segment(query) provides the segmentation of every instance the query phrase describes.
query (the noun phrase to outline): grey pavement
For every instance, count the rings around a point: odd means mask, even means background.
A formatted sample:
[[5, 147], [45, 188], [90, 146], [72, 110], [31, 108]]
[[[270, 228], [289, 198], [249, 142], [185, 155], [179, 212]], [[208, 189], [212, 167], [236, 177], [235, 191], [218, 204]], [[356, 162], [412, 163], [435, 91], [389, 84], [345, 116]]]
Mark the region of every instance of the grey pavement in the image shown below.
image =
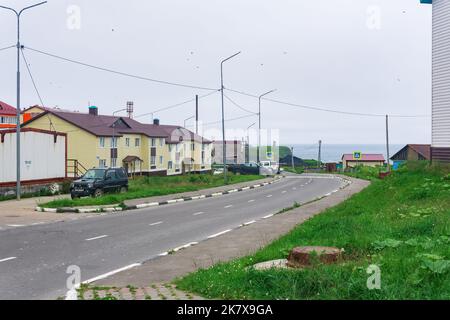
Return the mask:
[[[81, 281], [92, 280], [128, 266], [133, 266], [161, 261], [158, 255], [197, 241], [199, 245], [180, 251], [165, 258], [172, 258], [198, 248], [209, 242], [227, 238], [231, 235], [267, 222], [256, 223], [246, 227], [203, 242], [201, 241], [274, 213], [297, 202], [306, 202], [338, 190], [342, 185], [342, 180], [331, 177], [308, 177], [296, 176], [287, 178], [268, 186], [218, 197], [173, 204], [164, 206], [98, 216], [93, 215], [84, 219], [0, 231], [0, 299], [52, 299], [66, 295], [67, 266], [76, 265], [81, 268]], [[218, 257], [208, 255], [195, 262], [189, 258], [189, 265], [202, 266], [202, 261], [216, 262]], [[278, 224], [271, 224], [274, 231], [259, 232], [261, 239], [271, 239], [271, 235], [278, 232]], [[230, 246], [234, 246], [242, 253], [248, 253], [250, 249], [240, 245], [241, 239]], [[166, 277], [171, 279], [180, 274], [166, 267]], [[334, 193], [329, 198], [348, 192], [348, 188], [343, 191]], [[252, 238], [254, 245], [263, 243]], [[144, 281], [154, 282], [150, 277]], [[181, 267], [180, 271], [186, 272], [186, 268]], [[278, 219], [282, 215], [266, 220]], [[154, 273], [151, 269], [144, 273]], [[126, 279], [125, 287], [131, 279]], [[223, 260], [228, 257], [224, 252]], [[140, 270], [140, 266], [132, 271]]]

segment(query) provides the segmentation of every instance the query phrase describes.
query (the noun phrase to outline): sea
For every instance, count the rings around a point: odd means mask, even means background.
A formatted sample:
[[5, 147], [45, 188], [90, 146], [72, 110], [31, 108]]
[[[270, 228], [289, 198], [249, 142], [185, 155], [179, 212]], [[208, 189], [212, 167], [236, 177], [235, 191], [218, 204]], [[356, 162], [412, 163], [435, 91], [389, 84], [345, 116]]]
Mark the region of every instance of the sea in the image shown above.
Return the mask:
[[[340, 162], [343, 154], [351, 154], [354, 152], [359, 152], [373, 154], [383, 154], [386, 160], [387, 154], [386, 145], [378, 144], [322, 144], [321, 158], [323, 162]], [[319, 144], [310, 145], [300, 144], [295, 144], [288, 147], [294, 147], [294, 155], [303, 159], [318, 159]], [[400, 145], [394, 144], [390, 146], [390, 157], [402, 149], [406, 145]]]

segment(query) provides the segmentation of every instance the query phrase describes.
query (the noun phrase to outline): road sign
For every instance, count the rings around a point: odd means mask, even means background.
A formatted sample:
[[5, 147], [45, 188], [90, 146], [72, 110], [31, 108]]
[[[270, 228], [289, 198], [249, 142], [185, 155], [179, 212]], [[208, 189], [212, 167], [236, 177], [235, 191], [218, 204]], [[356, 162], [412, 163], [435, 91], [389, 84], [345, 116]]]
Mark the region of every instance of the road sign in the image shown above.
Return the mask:
[[353, 159], [356, 160], [361, 160], [362, 158], [362, 152], [356, 151], [358, 152], [353, 152]]

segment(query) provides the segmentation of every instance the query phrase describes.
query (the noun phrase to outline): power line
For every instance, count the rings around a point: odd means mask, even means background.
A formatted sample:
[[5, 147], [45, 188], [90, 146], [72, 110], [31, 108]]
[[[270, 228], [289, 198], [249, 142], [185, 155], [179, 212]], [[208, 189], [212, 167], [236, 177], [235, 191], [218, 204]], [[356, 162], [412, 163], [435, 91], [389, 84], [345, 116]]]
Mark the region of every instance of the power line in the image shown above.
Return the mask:
[[[45, 107], [45, 105], [38, 89], [34, 78], [33, 76], [27, 60], [24, 53], [22, 47], [21, 49], [21, 53], [27, 69], [29, 75], [33, 85], [36, 93], [40, 101], [42, 106]], [[50, 128], [53, 128], [53, 131], [57, 131], [56, 130], [52, 122], [51, 118], [48, 113], [47, 116], [50, 123]]]
[[119, 75], [133, 78], [146, 81], [162, 84], [181, 87], [195, 89], [212, 91], [216, 91], [219, 89], [215, 88], [204, 87], [192, 85], [173, 82], [165, 81], [127, 73], [106, 68], [89, 64], [72, 59], [67, 58], [46, 52], [28, 47], [25, 48], [34, 52], [42, 54], [51, 57], [68, 62], [103, 71]]
[[9, 49], [16, 47], [16, 45], [12, 45], [7, 47], [1, 48], [0, 47], [0, 51], [6, 50]]
[[253, 112], [241, 106], [234, 101], [226, 95], [224, 93], [224, 97], [228, 100], [234, 105], [240, 109], [244, 111], [253, 115], [257, 115], [258, 113]]
[[[377, 114], [365, 113], [351, 112], [336, 110], [328, 108], [312, 106], [298, 104], [267, 98], [263, 98], [264, 100], [275, 103], [280, 104], [311, 110], [340, 114], [356, 116], [377, 117], [385, 117], [385, 114]], [[419, 118], [430, 117], [430, 115], [390, 115], [390, 117], [399, 118]], [[225, 90], [243, 95], [254, 98], [259, 98], [259, 96], [241, 91], [235, 90], [233, 89], [225, 88]]]
[[[150, 112], [136, 116], [135, 118], [139, 118], [145, 116], [152, 115], [152, 114], [178, 107], [196, 101], [196, 98], [192, 98], [192, 99], [187, 100], [176, 104], [165, 107], [163, 107], [153, 111], [154, 112]], [[221, 90], [214, 90], [216, 91], [200, 96], [199, 95], [199, 99], [202, 99], [212, 95], [215, 94]]]

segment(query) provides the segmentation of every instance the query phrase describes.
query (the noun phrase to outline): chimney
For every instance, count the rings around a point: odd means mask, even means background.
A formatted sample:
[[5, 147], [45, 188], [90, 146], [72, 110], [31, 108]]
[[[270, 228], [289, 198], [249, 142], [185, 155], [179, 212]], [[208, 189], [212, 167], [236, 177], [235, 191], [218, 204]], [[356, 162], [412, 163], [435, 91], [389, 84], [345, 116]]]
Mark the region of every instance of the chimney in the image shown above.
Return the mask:
[[126, 109], [128, 116], [128, 118], [132, 119], [133, 117], [134, 106], [134, 102], [133, 101], [129, 101], [128, 100]]
[[153, 124], [156, 125], [160, 125], [160, 120], [158, 119], [154, 119]]
[[94, 116], [98, 116], [98, 108], [95, 106], [90, 106], [89, 109], [89, 114]]

